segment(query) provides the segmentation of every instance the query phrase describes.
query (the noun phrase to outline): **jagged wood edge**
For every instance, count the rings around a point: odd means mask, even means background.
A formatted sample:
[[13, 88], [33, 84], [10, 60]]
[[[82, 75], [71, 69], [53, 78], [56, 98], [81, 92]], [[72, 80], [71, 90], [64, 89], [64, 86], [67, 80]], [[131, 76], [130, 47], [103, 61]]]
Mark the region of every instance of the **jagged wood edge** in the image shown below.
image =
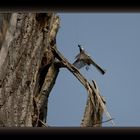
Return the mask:
[[[48, 126], [46, 120], [47, 119], [47, 115], [48, 101], [49, 95], [54, 85], [59, 72], [59, 68], [55, 62], [53, 63], [52, 63], [48, 70], [48, 73], [46, 74], [44, 82], [41, 88], [41, 90], [39, 96], [35, 97], [34, 98], [35, 103], [37, 108], [37, 121], [36, 126], [38, 125], [38, 121], [42, 123], [44, 125], [45, 123], [48, 128]], [[50, 38], [45, 41], [47, 42], [44, 42], [44, 45], [48, 44], [53, 45], [56, 43], [53, 39], [55, 39], [60, 25], [60, 20], [59, 16], [55, 15], [55, 13], [51, 13], [52, 15], [50, 23], [51, 26], [49, 26], [50, 29], [49, 30], [45, 28], [43, 29], [44, 33], [44, 37], [45, 37], [49, 36]], [[39, 119], [40, 111], [41, 108], [44, 108], [45, 113], [43, 119], [44, 117], [43, 121]], [[46, 52], [48, 48], [46, 46]], [[53, 42], [54, 44], [50, 43]], [[51, 47], [53, 46], [48, 46]]]
[[[92, 98], [90, 93], [88, 96], [88, 97], [84, 113], [83, 118], [81, 122], [81, 125], [79, 126], [84, 127], [101, 127], [102, 123], [103, 114], [103, 110], [99, 104], [99, 100], [98, 102], [97, 98], [93, 92], [92, 92], [94, 99], [93, 99], [95, 103], [95, 106], [93, 106], [91, 98]], [[95, 89], [96, 88], [97, 84], [96, 86], [94, 84]], [[98, 93], [100, 96], [99, 90]]]

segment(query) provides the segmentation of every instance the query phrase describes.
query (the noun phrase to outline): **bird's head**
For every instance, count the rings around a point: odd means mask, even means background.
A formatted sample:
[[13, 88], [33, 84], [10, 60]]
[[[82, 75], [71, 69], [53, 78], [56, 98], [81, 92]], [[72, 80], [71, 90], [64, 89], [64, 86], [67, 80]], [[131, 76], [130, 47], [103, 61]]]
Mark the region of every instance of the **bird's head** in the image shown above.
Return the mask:
[[78, 45], [80, 52], [85, 50], [84, 49], [82, 46], [83, 45], [79, 45], [78, 43]]

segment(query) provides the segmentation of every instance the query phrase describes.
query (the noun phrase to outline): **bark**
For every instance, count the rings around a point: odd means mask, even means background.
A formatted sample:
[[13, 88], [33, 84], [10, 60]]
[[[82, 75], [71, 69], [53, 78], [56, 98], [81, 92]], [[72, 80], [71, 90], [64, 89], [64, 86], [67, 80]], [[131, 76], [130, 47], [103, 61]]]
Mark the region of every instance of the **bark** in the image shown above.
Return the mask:
[[[59, 70], [53, 66], [54, 56], [50, 48], [55, 45], [56, 41], [55, 40], [56, 36], [59, 26], [59, 17], [53, 13], [37, 13], [39, 14], [31, 13], [12, 13], [6, 21], [7, 23], [5, 31], [1, 30], [0, 43], [1, 43], [0, 52], [0, 126], [10, 127], [15, 126], [21, 127], [26, 126], [43, 126], [37, 122], [40, 118], [42, 122], [45, 118], [44, 103], [47, 99], [52, 88], [55, 82]], [[2, 21], [5, 22], [3, 17]], [[4, 14], [3, 14], [5, 16], [9, 15]], [[2, 24], [2, 26], [6, 24]]]
[[[110, 115], [107, 111], [106, 107], [97, 89], [96, 83], [93, 82], [93, 85], [86, 79], [74, 65], [70, 64], [64, 56], [57, 50], [56, 45], [56, 37], [59, 27], [60, 18], [56, 14], [48, 12], [50, 13], [26, 13], [0, 14], [0, 79], [0, 127], [11, 127], [15, 126], [20, 127], [35, 127], [37, 126], [42, 127], [47, 126], [46, 122], [48, 103], [48, 98], [57, 78], [59, 72], [59, 68], [64, 67], [68, 69], [81, 83], [87, 90], [89, 97], [86, 108], [83, 121], [81, 126], [91, 126], [93, 127], [96, 123], [96, 126], [101, 126], [102, 115], [104, 111], [109, 119], [111, 119]], [[56, 57], [59, 61], [54, 61]], [[97, 125], [98, 121], [101, 124]]]
[[[97, 98], [94, 93], [91, 94], [94, 96], [89, 95], [87, 101], [86, 108], [85, 106], [85, 111], [82, 122], [81, 123], [81, 127], [101, 127], [102, 125], [103, 114], [103, 110], [100, 104], [98, 99]], [[98, 94], [101, 96], [99, 92], [98, 87], [97, 87], [96, 82], [94, 82], [93, 87], [94, 86], [96, 90], [97, 91], [97, 95]], [[92, 99], [94, 101], [94, 105], [92, 102]], [[106, 102], [104, 101], [103, 101], [104, 103]], [[95, 87], [94, 85], [96, 85]]]

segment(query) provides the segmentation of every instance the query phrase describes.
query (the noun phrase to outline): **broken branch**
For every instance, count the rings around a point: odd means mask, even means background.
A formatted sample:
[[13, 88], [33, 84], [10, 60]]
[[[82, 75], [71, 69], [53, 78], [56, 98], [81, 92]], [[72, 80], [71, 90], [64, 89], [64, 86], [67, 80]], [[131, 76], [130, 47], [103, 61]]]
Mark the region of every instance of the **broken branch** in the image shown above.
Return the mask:
[[[72, 72], [72, 73], [83, 85], [87, 90], [90, 96], [93, 97], [93, 93], [92, 95], [93, 92], [96, 96], [103, 110], [108, 118], [112, 120], [113, 121], [111, 121], [114, 126], [115, 124], [112, 119], [108, 111], [107, 110], [107, 109], [103, 101], [99, 95], [97, 91], [99, 89], [96, 89], [94, 85], [93, 87], [88, 81], [80, 72], [75, 66], [68, 62], [69, 61], [65, 58], [64, 57], [56, 48], [57, 47], [52, 47], [52, 49], [51, 47], [52, 51], [58, 60], [62, 62], [68, 70]], [[94, 101], [93, 99], [95, 98], [91, 98], [92, 103], [94, 106]], [[95, 86], [96, 84], [96, 82], [92, 82], [94, 83]]]

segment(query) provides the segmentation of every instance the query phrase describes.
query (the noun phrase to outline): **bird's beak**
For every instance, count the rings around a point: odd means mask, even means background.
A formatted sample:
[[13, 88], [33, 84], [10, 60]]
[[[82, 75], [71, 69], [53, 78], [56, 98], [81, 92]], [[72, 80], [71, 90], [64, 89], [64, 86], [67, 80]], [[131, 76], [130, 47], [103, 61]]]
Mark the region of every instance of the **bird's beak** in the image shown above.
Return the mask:
[[82, 46], [78, 45], [79, 48], [82, 48], [80, 47]]
[[83, 51], [83, 47], [82, 49], [81, 45], [78, 45], [80, 52]]

